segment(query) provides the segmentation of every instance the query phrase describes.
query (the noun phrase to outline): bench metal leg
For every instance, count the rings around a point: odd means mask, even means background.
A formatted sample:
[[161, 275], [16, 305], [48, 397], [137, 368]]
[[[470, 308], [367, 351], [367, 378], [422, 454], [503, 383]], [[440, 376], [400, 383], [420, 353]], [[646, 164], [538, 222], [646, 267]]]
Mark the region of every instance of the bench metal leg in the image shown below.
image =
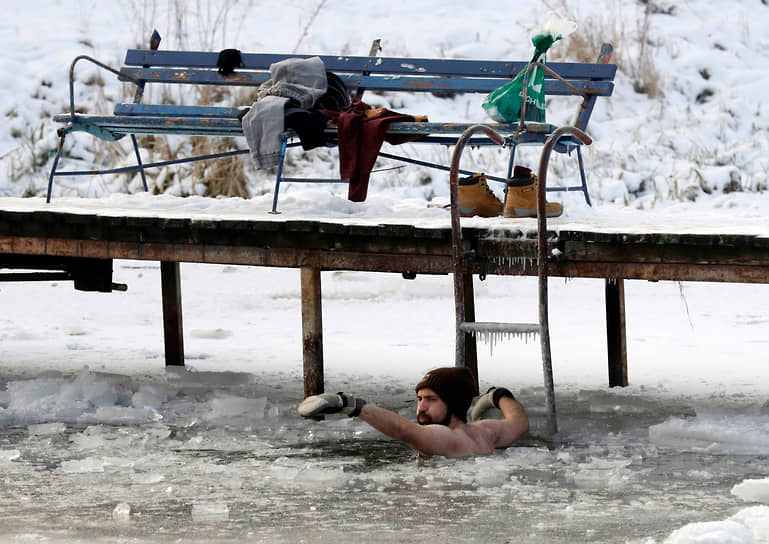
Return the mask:
[[583, 159], [581, 151], [581, 145], [576, 148], [580, 176], [581, 180], [581, 186], [587, 205], [592, 207], [590, 199], [586, 182], [586, 175], [585, 175]]
[[287, 138], [282, 137], [281, 147], [279, 161], [274, 191], [272, 209], [270, 213], [274, 214], [278, 214], [277, 208], [277, 204], [279, 192], [280, 182], [281, 182], [283, 169], [287, 146]]
[[130, 134], [132, 141], [139, 170], [142, 179], [144, 191], [148, 193], [148, 187], [146, 179], [144, 167], [141, 159], [138, 145], [137, 140], [134, 134]]
[[50, 203], [52, 194], [53, 181], [58, 163], [62, 154], [66, 133], [62, 133], [60, 138], [55, 157], [49, 178], [48, 186], [47, 190], [46, 203]]
[[181, 299], [180, 266], [178, 262], [161, 261], [161, 280], [163, 315], [166, 366], [184, 366], [184, 354]]
[[605, 292], [608, 360], [609, 386], [614, 387], [619, 386], [624, 387], [628, 385], [627, 353], [625, 312], [624, 279], [605, 279]]
[[304, 397], [324, 393], [324, 384], [322, 318], [321, 277], [320, 270], [316, 268], [303, 267], [300, 272], [301, 278], [301, 300], [303, 347], [303, 361]]
[[508, 164], [507, 175], [507, 179], [511, 178], [513, 173], [515, 156], [517, 145], [513, 143], [511, 147], [511, 150]]

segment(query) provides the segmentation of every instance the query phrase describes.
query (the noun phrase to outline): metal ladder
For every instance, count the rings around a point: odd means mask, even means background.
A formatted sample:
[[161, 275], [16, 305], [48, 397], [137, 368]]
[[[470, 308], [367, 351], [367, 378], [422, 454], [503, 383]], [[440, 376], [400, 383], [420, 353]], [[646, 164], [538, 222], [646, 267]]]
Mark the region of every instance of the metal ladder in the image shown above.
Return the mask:
[[551, 436], [557, 432], [556, 412], [550, 343], [548, 315], [548, 254], [545, 193], [547, 169], [552, 149], [561, 137], [573, 135], [588, 146], [592, 140], [581, 130], [571, 126], [560, 127], [551, 134], [544, 145], [540, 160], [538, 173], [537, 214], [538, 225], [537, 250], [538, 287], [539, 291], [539, 323], [475, 322], [474, 305], [466, 305], [467, 295], [472, 296], [472, 275], [465, 264], [466, 251], [463, 245], [460, 223], [458, 189], [459, 161], [466, 143], [473, 134], [483, 132], [498, 145], [505, 146], [509, 142], [489, 126], [479, 124], [470, 127], [459, 137], [453, 152], [450, 171], [451, 220], [454, 268], [454, 286], [456, 321], [456, 366], [469, 366], [478, 380], [477, 360], [473, 354], [472, 361], [467, 360], [469, 339], [485, 333], [538, 334], [540, 339], [545, 391], [546, 431]]

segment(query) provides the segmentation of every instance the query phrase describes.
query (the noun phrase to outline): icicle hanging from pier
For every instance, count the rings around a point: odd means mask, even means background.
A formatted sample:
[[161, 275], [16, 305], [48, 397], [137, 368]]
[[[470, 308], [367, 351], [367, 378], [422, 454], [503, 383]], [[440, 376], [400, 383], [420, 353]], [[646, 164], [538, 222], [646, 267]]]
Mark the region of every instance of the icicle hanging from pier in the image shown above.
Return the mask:
[[466, 322], [461, 326], [462, 330], [471, 334], [478, 340], [488, 345], [490, 350], [490, 355], [493, 355], [493, 349], [497, 343], [503, 340], [517, 339], [522, 340], [527, 343], [539, 334], [539, 326], [535, 324], [493, 323], [486, 322], [482, 323]]
[[538, 259], [535, 257], [497, 255], [489, 257], [489, 261], [495, 265], [502, 268], [522, 267], [523, 270], [527, 270], [535, 268], [538, 263]]

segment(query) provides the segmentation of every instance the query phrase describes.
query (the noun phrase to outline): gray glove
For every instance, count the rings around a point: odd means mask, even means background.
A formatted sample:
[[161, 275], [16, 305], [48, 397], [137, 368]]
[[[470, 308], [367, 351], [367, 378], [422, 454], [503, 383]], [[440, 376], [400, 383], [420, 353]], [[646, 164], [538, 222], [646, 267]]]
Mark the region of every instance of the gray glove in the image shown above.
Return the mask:
[[354, 396], [340, 392], [336, 394], [321, 394], [308, 397], [298, 405], [298, 413], [305, 418], [310, 418], [322, 415], [342, 413], [352, 417], [358, 416], [362, 408], [366, 403], [363, 399], [355, 398]]
[[515, 400], [514, 396], [508, 389], [492, 387], [483, 395], [479, 397], [471, 412], [471, 420], [476, 421], [484, 418], [484, 414], [489, 410], [493, 408], [499, 408], [499, 400], [504, 397], [508, 397]]

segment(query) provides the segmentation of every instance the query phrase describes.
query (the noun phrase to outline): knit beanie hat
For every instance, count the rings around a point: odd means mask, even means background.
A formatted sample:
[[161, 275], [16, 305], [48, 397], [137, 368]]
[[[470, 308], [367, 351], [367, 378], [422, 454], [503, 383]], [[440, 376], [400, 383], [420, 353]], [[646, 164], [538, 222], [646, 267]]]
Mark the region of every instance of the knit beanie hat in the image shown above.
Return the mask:
[[456, 415], [463, 422], [467, 422], [467, 412], [476, 393], [475, 379], [471, 371], [465, 367], [446, 367], [431, 370], [415, 387], [416, 392], [425, 388], [432, 389], [441, 399], [447, 405], [449, 413]]

